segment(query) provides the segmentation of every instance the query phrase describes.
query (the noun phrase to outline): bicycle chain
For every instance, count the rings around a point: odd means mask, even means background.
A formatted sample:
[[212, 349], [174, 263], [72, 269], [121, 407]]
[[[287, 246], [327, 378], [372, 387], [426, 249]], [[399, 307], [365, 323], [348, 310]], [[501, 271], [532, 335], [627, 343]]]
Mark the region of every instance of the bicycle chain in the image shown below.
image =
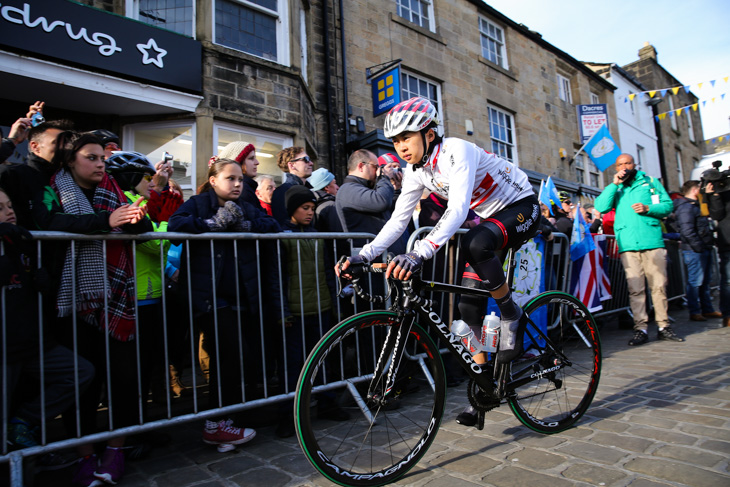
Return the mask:
[[472, 407], [483, 413], [487, 412], [499, 406], [500, 404], [500, 400], [488, 392], [484, 390], [472, 379], [470, 379], [467, 388], [467, 396]]

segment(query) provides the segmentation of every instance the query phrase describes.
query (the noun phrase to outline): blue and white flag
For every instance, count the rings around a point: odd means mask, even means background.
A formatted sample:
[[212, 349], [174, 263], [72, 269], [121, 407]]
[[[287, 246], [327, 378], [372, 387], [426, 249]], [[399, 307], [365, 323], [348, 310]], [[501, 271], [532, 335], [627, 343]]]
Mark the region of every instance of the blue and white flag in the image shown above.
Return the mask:
[[541, 182], [541, 188], [540, 192], [539, 197], [540, 202], [546, 205], [550, 211], [551, 215], [553, 215], [552, 205], [554, 204], [560, 207], [560, 198], [557, 190], [554, 184], [549, 176], [543, 187]]
[[614, 164], [617, 158], [621, 154], [621, 150], [612, 138], [606, 124], [604, 124], [591, 138], [584, 146], [585, 151], [599, 170], [604, 171], [609, 167]]
[[578, 205], [576, 209], [571, 238], [570, 251], [570, 256], [572, 261], [575, 261], [581, 258], [591, 251], [595, 249], [595, 243], [590, 232], [590, 227], [585, 220], [580, 209], [580, 205]]

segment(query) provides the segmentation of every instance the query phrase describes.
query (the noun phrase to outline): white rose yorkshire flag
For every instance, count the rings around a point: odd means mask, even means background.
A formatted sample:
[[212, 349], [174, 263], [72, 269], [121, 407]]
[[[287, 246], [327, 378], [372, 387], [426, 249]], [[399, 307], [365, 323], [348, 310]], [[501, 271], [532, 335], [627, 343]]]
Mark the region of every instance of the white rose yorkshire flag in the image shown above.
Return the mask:
[[621, 150], [612, 138], [606, 125], [605, 123], [599, 129], [584, 146], [585, 151], [599, 170], [604, 171], [609, 167], [614, 164], [617, 158], [621, 154]]

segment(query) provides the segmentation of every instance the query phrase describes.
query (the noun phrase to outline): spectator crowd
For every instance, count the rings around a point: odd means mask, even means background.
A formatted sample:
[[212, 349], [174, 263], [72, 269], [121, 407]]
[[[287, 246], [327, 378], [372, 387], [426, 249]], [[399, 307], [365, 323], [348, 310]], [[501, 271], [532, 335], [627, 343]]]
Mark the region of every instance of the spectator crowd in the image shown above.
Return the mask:
[[[28, 230], [47, 230], [89, 235], [160, 232], [257, 234], [335, 232], [378, 233], [389, 219], [400, 193], [403, 176], [400, 160], [392, 154], [379, 156], [361, 148], [347, 160], [347, 175], [341, 185], [327, 168], [318, 168], [303, 147], [286, 147], [277, 154], [277, 164], [286, 177], [277, 188], [274, 175], [260, 174], [255, 145], [242, 141], [231, 142], [210, 159], [206, 179], [193, 196], [185, 201], [169, 160], [151, 161], [142, 153], [122, 150], [119, 136], [106, 129], [78, 132], [70, 121], [43, 119], [44, 103], [39, 101], [14, 122], [0, 145], [0, 279], [5, 290], [2, 388], [8, 408], [6, 426], [11, 450], [41, 444], [41, 426], [60, 415], [67, 438], [143, 423], [150, 418], [148, 398], [162, 404], [187, 392], [181, 377], [193, 341], [197, 364], [207, 381], [209, 408], [216, 409], [261, 396], [256, 385], [270, 378], [284, 392], [292, 392], [307, 353], [334, 322], [336, 309], [352, 310], [354, 299], [337, 295], [333, 266], [339, 254], [355, 255], [366, 242], [354, 240], [351, 247], [325, 245], [324, 239], [281, 240], [277, 245], [261, 245], [253, 239], [185, 240], [152, 239], [135, 243], [122, 239], [65, 241], [53, 240], [37, 246]], [[551, 208], [543, 205], [539, 231], [549, 240], [554, 231], [570, 236], [579, 210], [593, 233], [616, 234], [635, 323], [631, 346], [648, 342], [645, 279], [649, 282], [660, 339], [683, 341], [670, 329], [667, 318], [665, 237], [680, 240], [687, 277], [686, 299], [691, 320], [700, 321], [722, 317], [724, 326], [730, 325], [730, 198], [689, 180], [673, 201], [659, 182], [634, 169], [633, 159], [624, 153], [617, 161], [615, 177], [592, 206], [576, 205], [565, 191]], [[126, 437], [113, 437], [105, 445], [83, 444], [74, 454], [73, 486], [116, 484], [122, 478], [130, 443]], [[203, 426], [202, 440], [225, 452], [256, 437], [244, 414], [208, 418]], [[404, 255], [408, 234], [423, 226], [435, 226], [448, 203], [436, 193], [425, 193], [406, 232], [388, 251]], [[721, 310], [714, 310], [709, 289], [716, 243], [720, 250]], [[276, 432], [282, 438], [295, 434], [290, 402], [281, 404]], [[326, 393], [319, 400], [321, 413], [336, 421], [348, 417]], [[18, 145], [27, 141], [28, 154], [26, 163], [5, 163]], [[481, 219], [471, 211], [462, 226], [473, 229]], [[113, 406], [108, 415], [97, 415], [100, 402]], [[59, 455], [47, 454], [40, 462], [59, 463]], [[719, 240], [713, 235], [719, 221]]]

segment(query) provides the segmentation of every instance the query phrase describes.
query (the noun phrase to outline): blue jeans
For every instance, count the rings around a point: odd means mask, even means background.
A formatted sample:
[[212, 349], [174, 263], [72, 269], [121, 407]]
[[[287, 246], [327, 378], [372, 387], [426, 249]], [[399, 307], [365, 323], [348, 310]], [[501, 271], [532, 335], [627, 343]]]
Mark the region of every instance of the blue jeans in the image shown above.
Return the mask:
[[689, 250], [683, 250], [683, 254], [687, 275], [686, 297], [688, 302], [689, 312], [691, 315], [714, 312], [714, 310], [710, 294], [711, 266], [710, 260], [712, 255], [710, 250], [699, 253]]
[[730, 316], [730, 251], [724, 251], [719, 253], [720, 257], [720, 310], [724, 317]]

